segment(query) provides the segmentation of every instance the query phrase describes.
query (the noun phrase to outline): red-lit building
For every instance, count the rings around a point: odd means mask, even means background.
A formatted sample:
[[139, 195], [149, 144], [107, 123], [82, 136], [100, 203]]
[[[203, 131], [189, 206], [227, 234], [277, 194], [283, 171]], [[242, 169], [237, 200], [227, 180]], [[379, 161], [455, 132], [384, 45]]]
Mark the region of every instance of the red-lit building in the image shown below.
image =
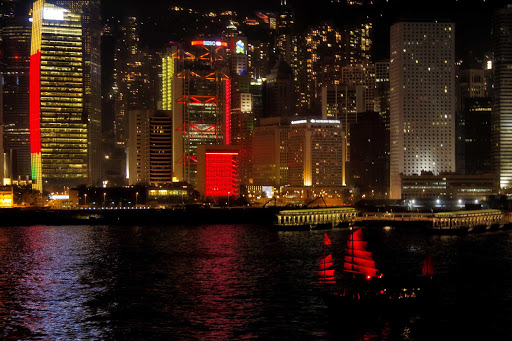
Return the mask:
[[228, 56], [226, 50], [228, 46], [227, 42], [215, 40], [197, 40], [185, 43], [173, 43], [163, 58], [162, 65], [162, 104], [164, 110], [173, 110], [173, 168], [174, 176], [195, 186], [198, 166], [197, 149], [199, 145], [216, 145], [231, 144], [231, 80], [229, 76]]
[[239, 181], [240, 183], [239, 169], [240, 151], [238, 147], [225, 145], [221, 146], [212, 146], [202, 145], [198, 147], [198, 158], [197, 189], [203, 198], [217, 198], [234, 196], [238, 196], [239, 192]]

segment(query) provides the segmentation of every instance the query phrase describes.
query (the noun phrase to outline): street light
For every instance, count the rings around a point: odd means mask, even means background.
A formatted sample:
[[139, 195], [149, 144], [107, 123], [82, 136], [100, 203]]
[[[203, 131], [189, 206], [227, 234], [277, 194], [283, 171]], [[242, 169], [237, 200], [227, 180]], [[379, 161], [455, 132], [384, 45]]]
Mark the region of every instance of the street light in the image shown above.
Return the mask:
[[104, 207], [106, 207], [106, 192], [103, 193], [104, 203]]
[[229, 202], [230, 198], [230, 193], [228, 190], [228, 208], [230, 206]]
[[87, 194], [84, 194], [85, 200], [85, 207], [87, 204]]
[[138, 194], [140, 193], [136, 192], [136, 207], [138, 204]]

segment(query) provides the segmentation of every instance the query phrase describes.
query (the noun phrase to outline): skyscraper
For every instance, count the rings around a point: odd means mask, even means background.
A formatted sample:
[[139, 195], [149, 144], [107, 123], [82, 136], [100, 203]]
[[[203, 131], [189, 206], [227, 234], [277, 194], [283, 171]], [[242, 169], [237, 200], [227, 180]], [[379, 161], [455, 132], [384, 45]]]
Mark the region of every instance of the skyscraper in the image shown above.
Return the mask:
[[101, 168], [102, 156], [101, 115], [102, 117], [101, 104], [101, 32], [102, 28], [101, 21], [101, 0], [58, 0], [54, 3], [59, 6], [81, 14], [82, 22], [84, 70], [84, 86], [85, 90], [84, 99], [84, 114], [86, 115], [88, 124], [88, 156], [89, 182], [95, 185], [100, 185], [102, 178], [102, 172]]
[[29, 81], [31, 25], [25, 16], [10, 20], [1, 30], [0, 49], [0, 72], [3, 76], [3, 108], [5, 151], [13, 162], [9, 170], [9, 174], [12, 180], [28, 180], [31, 173], [30, 155], [29, 112]]
[[231, 144], [231, 78], [227, 75], [229, 71], [226, 52], [227, 42], [215, 40], [196, 40], [185, 43], [173, 44], [163, 57], [162, 64], [163, 73], [162, 78], [163, 110], [173, 110], [173, 168], [175, 176], [180, 180], [196, 185], [196, 179], [198, 162], [197, 157], [197, 149], [199, 145]]
[[494, 17], [492, 31], [492, 41], [494, 56], [494, 86], [492, 118], [493, 140], [494, 149], [493, 154], [494, 171], [498, 177], [500, 188], [507, 189], [512, 187], [512, 81], [512, 4], [506, 7], [497, 11]]
[[30, 125], [31, 157], [33, 188], [38, 189], [77, 185], [87, 182], [88, 173], [87, 142], [88, 135], [87, 122], [84, 113], [84, 84], [82, 23], [80, 14], [49, 3], [44, 0], [37, 0], [33, 6], [33, 16], [30, 65]]
[[135, 110], [130, 112], [129, 123], [128, 155], [129, 163], [129, 185], [143, 184], [157, 186], [172, 184], [172, 111], [150, 110]]
[[436, 174], [455, 171], [455, 71], [454, 67], [455, 33], [454, 24], [437, 22], [399, 22], [391, 26], [390, 69], [391, 137], [390, 182], [390, 198], [401, 198], [401, 174], [408, 175], [430, 172]]

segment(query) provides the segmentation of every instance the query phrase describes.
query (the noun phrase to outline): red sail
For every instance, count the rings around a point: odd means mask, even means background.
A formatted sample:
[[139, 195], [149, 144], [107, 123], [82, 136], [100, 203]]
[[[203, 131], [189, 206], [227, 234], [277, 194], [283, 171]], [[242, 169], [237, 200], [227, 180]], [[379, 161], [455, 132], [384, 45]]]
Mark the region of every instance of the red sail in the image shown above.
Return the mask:
[[361, 274], [369, 276], [375, 277], [379, 276], [379, 271], [375, 268], [367, 267], [349, 263], [345, 263], [344, 266], [344, 270], [348, 272], [358, 273]]
[[422, 272], [423, 276], [428, 276], [430, 277], [434, 275], [434, 270], [433, 266], [432, 259], [431, 255], [428, 255], [423, 264], [423, 267]]
[[351, 248], [362, 250], [366, 249], [367, 247], [368, 246], [366, 241], [348, 241], [347, 246], [347, 247], [353, 249]]
[[331, 241], [328, 236], [326, 232], [324, 235], [324, 245], [330, 245], [332, 244]]
[[345, 253], [344, 271], [366, 275], [368, 278], [373, 277], [381, 277], [373, 259], [372, 253], [366, 250], [368, 243], [364, 241], [361, 229], [359, 229], [350, 235]]
[[332, 256], [331, 254], [328, 255], [322, 259], [319, 266], [319, 270], [322, 270], [327, 269], [333, 265]]
[[325, 277], [333, 277], [334, 275], [334, 271], [336, 270], [321, 270], [323, 271], [318, 271], [318, 276]]
[[376, 269], [375, 263], [373, 260], [369, 260], [360, 258], [357, 258], [349, 256], [345, 256], [345, 263], [352, 263], [356, 265], [359, 265], [367, 267]]
[[373, 257], [371, 252], [360, 250], [356, 250], [348, 248], [344, 250], [347, 256], [348, 255], [352, 256], [369, 260], [373, 260]]

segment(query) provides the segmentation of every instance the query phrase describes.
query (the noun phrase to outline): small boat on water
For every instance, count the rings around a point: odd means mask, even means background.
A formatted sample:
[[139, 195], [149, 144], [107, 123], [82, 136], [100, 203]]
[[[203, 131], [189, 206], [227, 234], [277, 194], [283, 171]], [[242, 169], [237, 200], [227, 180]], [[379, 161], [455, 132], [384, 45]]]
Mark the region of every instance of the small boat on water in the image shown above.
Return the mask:
[[328, 235], [324, 233], [324, 255], [320, 263], [318, 273], [318, 280], [322, 287], [321, 292], [324, 300], [328, 307], [330, 314], [334, 316], [343, 316], [353, 318], [379, 316], [383, 314], [398, 314], [408, 312], [421, 307], [428, 298], [430, 282], [433, 272], [432, 259], [428, 255], [423, 265], [423, 273], [421, 277], [408, 280], [389, 280], [378, 269], [372, 252], [368, 250], [368, 242], [364, 240], [363, 231], [359, 228], [350, 235], [345, 249], [343, 270], [345, 274], [343, 282], [338, 285], [335, 275], [335, 271], [332, 253], [325, 254], [326, 248], [332, 245]]

